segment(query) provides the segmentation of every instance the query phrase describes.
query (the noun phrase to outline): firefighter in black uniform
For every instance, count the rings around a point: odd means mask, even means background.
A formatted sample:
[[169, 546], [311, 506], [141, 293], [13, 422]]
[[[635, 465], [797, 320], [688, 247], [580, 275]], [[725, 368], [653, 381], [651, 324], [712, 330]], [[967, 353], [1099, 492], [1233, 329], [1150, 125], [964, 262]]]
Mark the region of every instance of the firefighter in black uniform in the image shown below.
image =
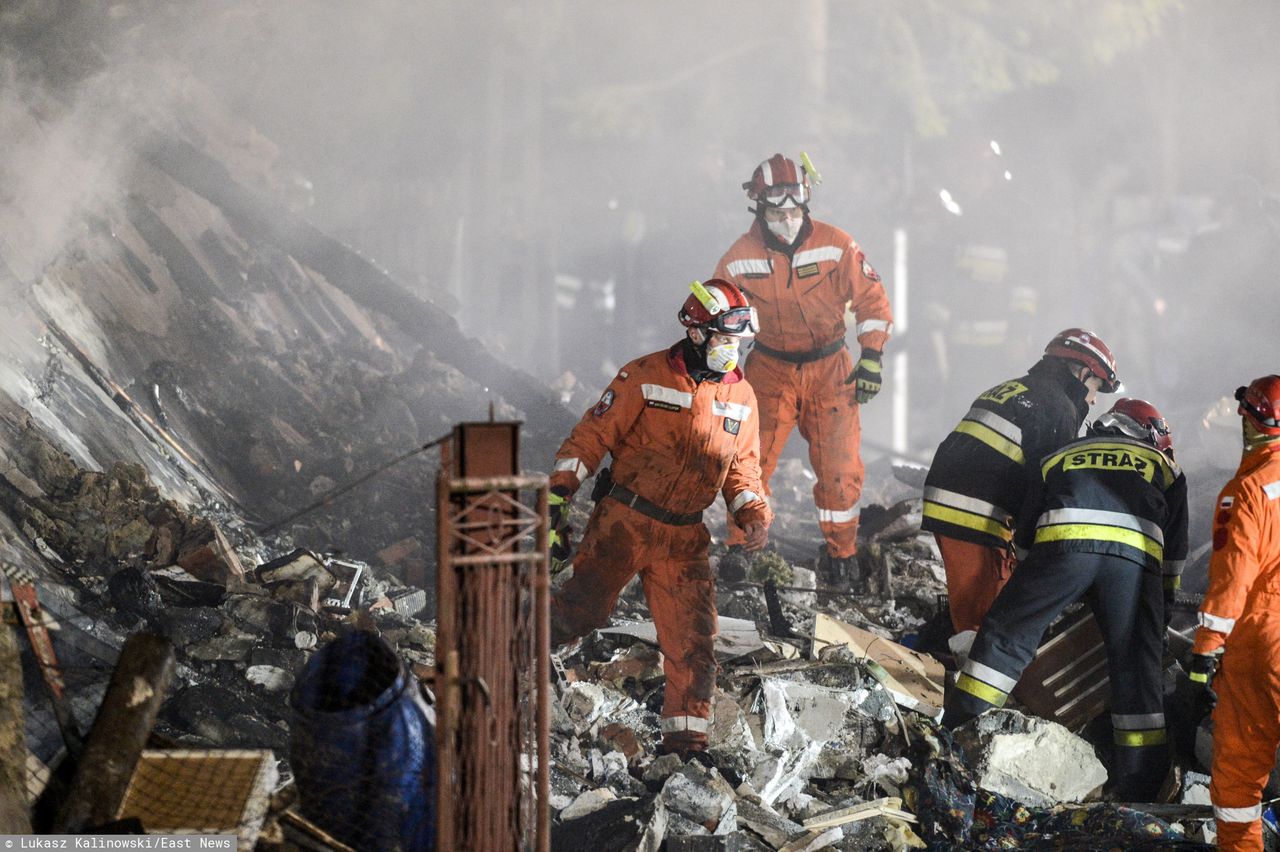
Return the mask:
[[[1027, 466], [1076, 438], [1098, 391], [1112, 393], [1121, 388], [1112, 351], [1097, 336], [1076, 327], [1059, 332], [1046, 347], [1044, 357], [1024, 376], [1001, 383], [982, 394], [935, 453], [924, 487], [923, 528], [935, 535], [945, 567], [952, 621], [955, 631], [971, 639], [996, 596], [1009, 577], [1016, 561], [1011, 546], [1015, 516], [1023, 503], [1028, 477]], [[952, 645], [961, 654], [968, 649]]]
[[1015, 542], [1024, 559], [985, 617], [968, 659], [946, 701], [945, 724], [952, 729], [990, 708], [1002, 706], [1035, 652], [1046, 628], [1065, 607], [1083, 597], [1088, 601], [1103, 634], [1108, 657], [1115, 750], [1111, 774], [1112, 792], [1123, 801], [1151, 801], [1159, 790], [1169, 763], [1163, 705], [1161, 656], [1165, 629], [1187, 551], [1187, 481], [1172, 457], [1172, 439], [1165, 421], [1153, 406], [1142, 400], [1122, 398], [1090, 427], [1089, 434], [1042, 460], [1020, 513]]

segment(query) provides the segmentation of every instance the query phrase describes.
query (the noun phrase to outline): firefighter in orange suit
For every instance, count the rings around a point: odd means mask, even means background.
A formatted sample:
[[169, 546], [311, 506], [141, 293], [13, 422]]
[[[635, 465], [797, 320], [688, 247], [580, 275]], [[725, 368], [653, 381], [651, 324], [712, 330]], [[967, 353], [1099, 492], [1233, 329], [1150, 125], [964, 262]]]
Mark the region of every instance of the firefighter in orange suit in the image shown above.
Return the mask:
[[[748, 366], [748, 376], [761, 401], [760, 419], [762, 477], [766, 488], [794, 426], [808, 443], [810, 461], [817, 480], [813, 492], [823, 538], [823, 567], [834, 577], [848, 577], [853, 571], [864, 468], [859, 455], [860, 431], [859, 406], [871, 400], [881, 388], [881, 355], [892, 328], [892, 312], [880, 278], [848, 232], [809, 217], [811, 165], [802, 153], [803, 166], [778, 153], [760, 164], [743, 187], [754, 204], [755, 223], [729, 249], [716, 266], [715, 276], [732, 281], [748, 296], [761, 315], [763, 325]], [[730, 517], [728, 541], [730, 549], [721, 562], [721, 570], [732, 576], [745, 570], [744, 532]], [[850, 306], [857, 318], [856, 335], [861, 349], [856, 366], [845, 341], [845, 309]]]
[[1216, 691], [1210, 796], [1214, 809], [1220, 850], [1263, 850], [1260, 801], [1280, 743], [1280, 413], [1280, 375], [1269, 375], [1236, 392], [1243, 424], [1244, 452], [1238, 471], [1222, 491], [1215, 510], [1208, 587], [1200, 611], [1189, 676], [1211, 699]]
[[745, 547], [756, 551], [765, 545], [772, 512], [763, 498], [759, 462], [759, 415], [756, 395], [738, 367], [740, 343], [757, 331], [756, 314], [738, 288], [725, 280], [696, 284], [677, 317], [687, 330], [685, 338], [671, 347], [625, 364], [558, 451], [551, 481], [553, 549], [562, 548], [564, 508], [574, 491], [612, 454], [612, 467], [599, 472], [593, 496], [597, 501], [573, 564], [573, 574], [551, 601], [552, 643], [559, 646], [606, 624], [621, 591], [639, 571], [664, 658], [665, 692], [661, 724], [664, 751], [682, 753], [705, 750], [716, 669], [712, 646], [717, 629], [714, 579], [709, 562], [709, 535], [701, 516], [719, 493], [745, 533]]

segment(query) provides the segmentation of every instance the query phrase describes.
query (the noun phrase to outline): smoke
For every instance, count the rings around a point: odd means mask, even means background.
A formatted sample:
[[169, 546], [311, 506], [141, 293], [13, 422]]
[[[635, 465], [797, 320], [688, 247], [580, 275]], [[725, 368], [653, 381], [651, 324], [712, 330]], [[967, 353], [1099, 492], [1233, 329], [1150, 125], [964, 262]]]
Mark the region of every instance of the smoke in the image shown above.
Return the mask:
[[[612, 366], [674, 339], [674, 307], [750, 221], [739, 185], [771, 153], [809, 151], [827, 180], [814, 193], [813, 214], [848, 230], [891, 285], [895, 230], [910, 237], [911, 333], [892, 344], [913, 356], [913, 444], [927, 453], [976, 391], [1028, 365], [1055, 330], [1080, 324], [1111, 342], [1132, 393], [1158, 402], [1182, 435], [1194, 429], [1219, 393], [1271, 368], [1251, 302], [1265, 297], [1271, 236], [1255, 211], [1276, 185], [1280, 131], [1274, 111], [1249, 106], [1276, 102], [1277, 75], [1264, 73], [1278, 14], [1247, 3], [1112, 3], [1106, 16], [1083, 14], [1092, 4], [1067, 3], [1054, 13], [1009, 3], [935, 14], [926, 6], [799, 1], [782, 16], [771, 2], [624, 4], [561, 0], [533, 5], [263, 0], [194, 4], [152, 0], [70, 3], [28, 1], [0, 14], [7, 56], [0, 99], [0, 256], [25, 283], [71, 247], [102, 202], [129, 190], [138, 147], [155, 127], [192, 138], [228, 165], [236, 179], [281, 199], [378, 262], [421, 296], [455, 306], [467, 330], [548, 381], [570, 370], [582, 386], [599, 388]], [[1015, 332], [991, 358], [937, 350], [966, 310], [1017, 301], [1004, 319]], [[1007, 293], [966, 290], [956, 259], [1005, 256]], [[944, 190], [965, 210], [957, 218], [938, 201]], [[868, 435], [888, 431], [869, 406]]]

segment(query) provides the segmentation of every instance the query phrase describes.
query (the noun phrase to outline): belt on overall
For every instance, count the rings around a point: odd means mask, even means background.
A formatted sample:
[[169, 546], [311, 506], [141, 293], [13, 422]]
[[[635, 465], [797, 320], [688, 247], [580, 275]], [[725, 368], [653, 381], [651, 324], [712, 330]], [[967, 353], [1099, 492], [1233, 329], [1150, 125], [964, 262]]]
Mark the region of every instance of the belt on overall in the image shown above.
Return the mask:
[[797, 352], [775, 350], [758, 342], [754, 344], [752, 351], [758, 351], [772, 358], [798, 364], [808, 363], [828, 357], [846, 347], [845, 339], [839, 339], [819, 348], [807, 351]]
[[702, 521], [702, 511], [682, 514], [666, 510], [632, 491], [624, 486], [614, 483], [605, 496], [610, 497], [635, 510], [642, 514], [666, 524], [677, 526], [693, 525]]

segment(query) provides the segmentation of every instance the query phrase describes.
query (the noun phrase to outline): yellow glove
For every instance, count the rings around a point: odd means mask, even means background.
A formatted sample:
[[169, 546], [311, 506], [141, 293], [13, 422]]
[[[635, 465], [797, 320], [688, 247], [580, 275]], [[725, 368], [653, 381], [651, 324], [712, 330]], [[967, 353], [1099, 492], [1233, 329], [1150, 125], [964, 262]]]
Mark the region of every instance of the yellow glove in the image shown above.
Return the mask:
[[855, 401], [860, 404], [866, 404], [880, 391], [882, 383], [881, 359], [882, 353], [872, 349], [864, 348], [854, 370], [845, 381], [846, 385], [856, 383], [855, 394]]
[[548, 544], [551, 574], [555, 574], [562, 570], [571, 557], [572, 544], [570, 538], [572, 531], [567, 522], [570, 497], [552, 490], [548, 495]]

